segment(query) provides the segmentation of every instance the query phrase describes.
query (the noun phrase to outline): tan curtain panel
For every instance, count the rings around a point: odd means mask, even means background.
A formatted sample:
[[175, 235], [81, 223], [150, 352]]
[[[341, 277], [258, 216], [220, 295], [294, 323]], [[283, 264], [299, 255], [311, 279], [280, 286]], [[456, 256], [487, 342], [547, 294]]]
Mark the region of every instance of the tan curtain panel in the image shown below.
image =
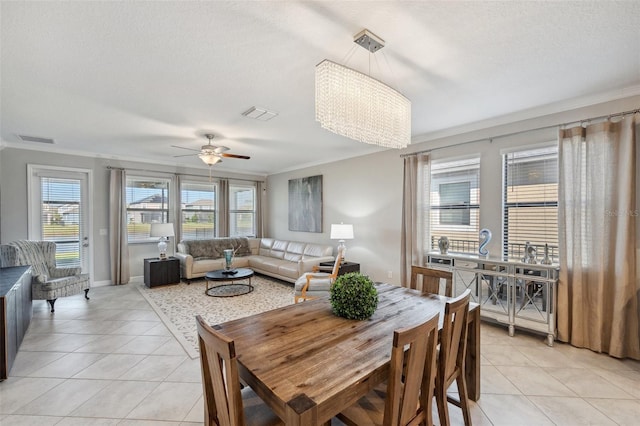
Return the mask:
[[126, 171], [118, 169], [112, 169], [110, 172], [110, 200], [109, 209], [110, 231], [109, 235], [110, 241], [110, 268], [112, 284], [117, 285], [128, 283], [130, 278], [127, 226], [126, 197]]
[[215, 237], [229, 237], [229, 224], [228, 220], [229, 212], [229, 181], [226, 179], [220, 179], [218, 187], [219, 189], [217, 196], [218, 196], [217, 215], [217, 222], [218, 230]]
[[264, 182], [258, 181], [256, 184], [256, 204], [255, 209], [256, 213], [255, 224], [256, 222], [255, 236], [261, 238], [264, 236], [264, 214], [263, 210], [265, 205], [266, 191], [266, 186]]
[[560, 280], [558, 288], [558, 338], [575, 346], [609, 354], [613, 356], [640, 359], [639, 318], [639, 306], [640, 284], [637, 273], [636, 254], [637, 247], [636, 230], [638, 220], [637, 199], [637, 179], [638, 113], [616, 122], [607, 122], [561, 130], [559, 136], [559, 200]]
[[404, 157], [403, 192], [402, 226], [401, 233], [401, 282], [402, 286], [408, 286], [409, 282], [412, 264], [423, 266], [425, 249], [428, 233], [428, 221], [430, 169], [429, 155], [424, 153]]

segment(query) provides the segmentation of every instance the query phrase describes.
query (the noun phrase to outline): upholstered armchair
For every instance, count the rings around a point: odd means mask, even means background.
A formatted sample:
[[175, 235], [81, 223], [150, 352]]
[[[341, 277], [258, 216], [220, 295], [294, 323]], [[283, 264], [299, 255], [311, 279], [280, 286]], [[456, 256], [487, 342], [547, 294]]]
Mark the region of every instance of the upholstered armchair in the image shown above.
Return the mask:
[[3, 243], [0, 247], [0, 267], [4, 268], [5, 267], [12, 267], [18, 265], [17, 260], [17, 249], [13, 246], [8, 245]]
[[32, 299], [37, 300], [47, 300], [51, 308], [51, 312], [54, 313], [54, 304], [58, 297], [63, 297], [77, 294], [84, 290], [86, 299], [89, 299], [88, 294], [90, 287], [90, 281], [89, 274], [82, 274], [80, 268], [57, 268], [55, 259], [56, 243], [47, 241], [38, 241], [20, 240], [8, 243], [17, 249], [17, 265], [31, 265], [32, 271]]
[[343, 259], [343, 251], [339, 250], [333, 266], [331, 270], [326, 272], [321, 272], [321, 267], [315, 265], [312, 272], [305, 272], [294, 284], [294, 302], [297, 303], [302, 300], [309, 300], [329, 294], [331, 286], [336, 279]]

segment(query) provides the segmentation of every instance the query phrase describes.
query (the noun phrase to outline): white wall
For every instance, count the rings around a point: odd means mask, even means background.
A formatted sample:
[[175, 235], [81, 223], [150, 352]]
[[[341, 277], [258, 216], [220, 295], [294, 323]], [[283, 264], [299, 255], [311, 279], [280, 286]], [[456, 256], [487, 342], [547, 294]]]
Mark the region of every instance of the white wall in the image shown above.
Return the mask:
[[[361, 263], [361, 271], [379, 280], [388, 280], [386, 271], [391, 271], [394, 278], [398, 276], [399, 270], [397, 258], [400, 249], [399, 226], [401, 219], [400, 204], [402, 200], [402, 160], [395, 150], [323, 165], [293, 172], [268, 176], [267, 180], [268, 218], [267, 235], [288, 240], [314, 242], [337, 246], [338, 242], [329, 238], [330, 227], [332, 223], [351, 223], [354, 227], [354, 239], [346, 241], [347, 249], [346, 259]], [[288, 230], [288, 180], [313, 175], [323, 175], [323, 233], [292, 232]]]
[[[269, 176], [267, 180], [268, 216], [266, 235], [278, 238], [338, 245], [329, 239], [330, 223], [353, 223], [355, 239], [347, 242], [347, 259], [361, 264], [361, 271], [376, 281], [384, 281], [400, 285], [400, 258], [403, 162], [401, 154], [426, 150], [432, 150], [431, 156], [433, 160], [479, 154], [481, 158], [481, 218], [480, 227], [492, 229], [493, 237], [489, 250], [493, 253], [500, 253], [501, 227], [501, 151], [520, 146], [557, 141], [557, 127], [538, 130], [530, 130], [633, 109], [640, 107], [640, 96], [620, 100], [523, 121], [412, 144], [408, 149], [400, 151], [390, 150], [366, 156]], [[323, 174], [323, 233], [292, 232], [288, 230], [288, 179]], [[527, 131], [513, 136], [488, 139], [494, 136], [512, 133]], [[487, 140], [455, 146], [448, 146], [483, 138]], [[345, 138], [345, 144], [358, 143]]]

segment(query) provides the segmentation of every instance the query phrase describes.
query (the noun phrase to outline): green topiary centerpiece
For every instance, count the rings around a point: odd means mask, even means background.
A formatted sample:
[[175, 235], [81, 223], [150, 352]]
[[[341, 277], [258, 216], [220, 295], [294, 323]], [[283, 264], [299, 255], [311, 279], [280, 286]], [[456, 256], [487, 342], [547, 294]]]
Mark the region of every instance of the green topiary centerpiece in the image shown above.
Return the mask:
[[369, 277], [357, 272], [353, 272], [339, 276], [331, 286], [330, 291], [330, 302], [335, 315], [349, 319], [363, 320], [371, 317], [377, 308], [378, 302], [378, 294], [373, 282]]

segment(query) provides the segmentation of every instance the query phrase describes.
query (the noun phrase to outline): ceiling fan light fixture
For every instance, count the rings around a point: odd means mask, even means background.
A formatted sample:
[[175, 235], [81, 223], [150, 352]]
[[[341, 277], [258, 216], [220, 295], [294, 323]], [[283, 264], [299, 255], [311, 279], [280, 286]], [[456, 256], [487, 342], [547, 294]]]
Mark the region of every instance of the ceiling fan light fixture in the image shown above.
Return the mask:
[[209, 152], [205, 153], [198, 154], [198, 157], [206, 164], [210, 166], [211, 166], [221, 161], [221, 160], [220, 156], [215, 154], [216, 153]]
[[174, 147], [184, 149], [191, 151], [196, 151], [196, 153], [185, 155], [179, 155], [174, 157], [194, 156], [198, 156], [206, 165], [211, 166], [216, 164], [222, 161], [222, 157], [240, 159], [250, 159], [250, 156], [227, 153], [230, 148], [223, 146], [216, 146], [211, 143], [215, 136], [214, 134], [203, 134], [208, 140], [208, 144], [204, 145], [198, 150], [186, 147], [171, 145]]

